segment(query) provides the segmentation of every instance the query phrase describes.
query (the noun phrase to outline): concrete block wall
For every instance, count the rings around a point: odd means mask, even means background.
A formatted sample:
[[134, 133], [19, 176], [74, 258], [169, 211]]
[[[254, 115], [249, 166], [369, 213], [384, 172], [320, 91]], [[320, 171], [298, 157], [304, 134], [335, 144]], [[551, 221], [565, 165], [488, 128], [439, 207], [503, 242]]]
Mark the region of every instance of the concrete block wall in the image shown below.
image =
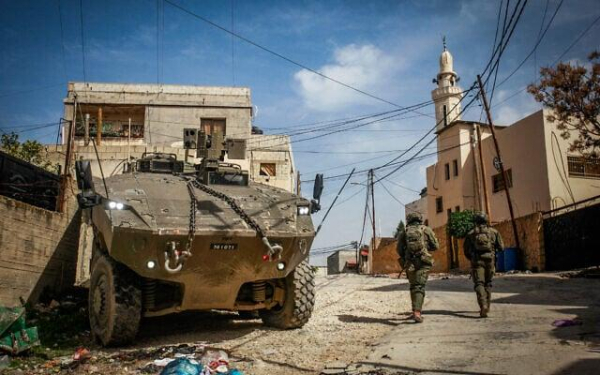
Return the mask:
[[58, 293], [73, 286], [77, 252], [80, 215], [74, 198], [70, 196], [64, 213], [49, 211], [0, 195], [0, 305], [16, 306], [21, 304], [21, 299], [34, 304], [43, 292]]

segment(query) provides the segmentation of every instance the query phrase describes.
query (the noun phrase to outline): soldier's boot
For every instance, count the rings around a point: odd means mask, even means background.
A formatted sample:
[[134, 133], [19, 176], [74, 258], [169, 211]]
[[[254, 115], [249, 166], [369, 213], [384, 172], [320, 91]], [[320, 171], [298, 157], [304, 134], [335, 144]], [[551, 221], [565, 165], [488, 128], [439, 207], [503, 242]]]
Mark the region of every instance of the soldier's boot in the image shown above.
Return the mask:
[[417, 310], [413, 311], [413, 317], [412, 315], [413, 320], [417, 323], [421, 323], [423, 322], [423, 318], [420, 310]]
[[477, 302], [479, 302], [480, 310], [480, 317], [483, 318], [487, 318], [488, 316], [488, 311], [489, 313], [488, 307], [487, 300], [481, 300], [481, 299]]

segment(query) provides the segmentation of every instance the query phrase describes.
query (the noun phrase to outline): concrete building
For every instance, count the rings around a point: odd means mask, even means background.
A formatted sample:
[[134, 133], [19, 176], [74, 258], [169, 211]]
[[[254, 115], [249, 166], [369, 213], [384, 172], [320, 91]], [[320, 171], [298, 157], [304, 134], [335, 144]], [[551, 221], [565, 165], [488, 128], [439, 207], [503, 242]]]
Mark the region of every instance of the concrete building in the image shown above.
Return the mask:
[[329, 275], [342, 273], [347, 272], [351, 268], [356, 269], [356, 250], [338, 250], [327, 257], [327, 274]]
[[[95, 151], [90, 139], [95, 141], [105, 174], [110, 175], [120, 172], [125, 161], [130, 157], [140, 157], [143, 152], [163, 152], [177, 154], [180, 159], [184, 157], [182, 136], [184, 128], [196, 128], [204, 130], [208, 134], [218, 131], [224, 132], [225, 137], [247, 139], [247, 159], [231, 161], [249, 170], [252, 180], [295, 191], [297, 174], [292, 156], [289, 137], [253, 134], [251, 93], [249, 88], [137, 84], [92, 83], [88, 82], [70, 82], [64, 104], [64, 118], [69, 121], [75, 120], [74, 138], [76, 158], [96, 160]], [[63, 124], [63, 149], [69, 136], [69, 122]], [[100, 177], [100, 171], [95, 162], [92, 166], [93, 175]], [[61, 161], [62, 150], [56, 149], [55, 161]], [[191, 157], [196, 156], [192, 150]]]
[[[504, 180], [497, 168], [496, 152], [489, 127], [485, 124], [462, 120], [459, 115], [449, 116], [447, 108], [451, 100], [458, 100], [462, 94], [455, 90], [451, 80], [457, 77], [453, 71], [451, 54], [444, 48], [440, 61], [440, 72], [437, 79], [438, 87], [432, 94], [436, 107], [438, 162], [427, 168], [427, 214], [430, 226], [436, 228], [446, 224], [450, 213], [466, 209], [485, 209], [485, 195], [486, 191], [490, 207], [490, 217], [493, 222], [500, 222], [510, 219], [504, 188]], [[508, 126], [495, 126], [504, 166], [509, 176], [509, 188], [516, 217], [523, 217], [533, 213], [561, 207], [600, 194], [600, 160], [586, 159], [569, 151], [569, 142], [561, 137], [556, 125], [547, 120], [548, 110], [544, 109], [534, 113]], [[477, 131], [481, 133], [481, 156], [479, 151]], [[451, 123], [445, 120], [452, 118]]]
[[[428, 214], [427, 209], [428, 205], [427, 204], [428, 199], [427, 195], [427, 189], [426, 187], [421, 190], [420, 194], [420, 198], [405, 205], [405, 216], [411, 213], [419, 213], [422, 217], [424, 223], [428, 226]], [[405, 220], [406, 223], [406, 217]]]

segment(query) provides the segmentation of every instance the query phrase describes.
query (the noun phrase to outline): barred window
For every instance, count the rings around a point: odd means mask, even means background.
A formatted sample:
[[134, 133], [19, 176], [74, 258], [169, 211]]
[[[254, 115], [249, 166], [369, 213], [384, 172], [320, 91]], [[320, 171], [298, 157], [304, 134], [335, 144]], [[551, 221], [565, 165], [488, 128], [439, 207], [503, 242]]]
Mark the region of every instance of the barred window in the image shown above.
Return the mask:
[[[505, 189], [504, 179], [501, 172], [497, 174], [493, 176], [492, 177], [492, 181], [493, 193], [496, 193]], [[509, 188], [513, 187], [512, 176], [512, 169], [507, 169], [506, 172], [508, 176], [508, 186]]]
[[572, 177], [599, 178], [600, 178], [600, 158], [587, 157], [575, 156], [567, 156], [569, 176]]
[[259, 175], [263, 176], [267, 176], [271, 177], [276, 176], [276, 164], [274, 163], [260, 163], [260, 166]]

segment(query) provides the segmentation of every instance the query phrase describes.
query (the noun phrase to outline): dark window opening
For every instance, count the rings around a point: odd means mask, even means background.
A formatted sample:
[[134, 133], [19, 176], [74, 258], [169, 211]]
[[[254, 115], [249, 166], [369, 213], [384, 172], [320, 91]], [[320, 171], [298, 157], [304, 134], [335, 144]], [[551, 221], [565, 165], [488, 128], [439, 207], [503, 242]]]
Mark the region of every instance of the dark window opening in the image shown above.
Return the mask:
[[453, 174], [455, 177], [458, 176], [458, 162], [455, 158], [453, 161]]
[[460, 206], [456, 206], [455, 208], [455, 212], [460, 212]]
[[447, 216], [449, 220], [451, 218], [452, 210], [453, 209], [449, 208], [447, 210]]
[[571, 156], [567, 156], [569, 176], [572, 177], [597, 178], [600, 178], [600, 158]]
[[260, 163], [260, 168], [259, 175], [262, 176], [266, 176], [271, 177], [276, 176], [276, 164], [274, 163]]
[[[493, 176], [492, 177], [492, 181], [493, 193], [496, 193], [505, 189], [504, 179], [501, 172], [497, 174]], [[513, 187], [512, 176], [512, 169], [507, 169], [506, 172], [508, 176], [508, 186], [509, 188]]]
[[437, 197], [436, 200], [436, 213], [440, 213], [443, 212], [443, 201], [442, 197]]
[[446, 163], [444, 167], [445, 167], [445, 180], [449, 180], [450, 178], [450, 167], [448, 163]]

